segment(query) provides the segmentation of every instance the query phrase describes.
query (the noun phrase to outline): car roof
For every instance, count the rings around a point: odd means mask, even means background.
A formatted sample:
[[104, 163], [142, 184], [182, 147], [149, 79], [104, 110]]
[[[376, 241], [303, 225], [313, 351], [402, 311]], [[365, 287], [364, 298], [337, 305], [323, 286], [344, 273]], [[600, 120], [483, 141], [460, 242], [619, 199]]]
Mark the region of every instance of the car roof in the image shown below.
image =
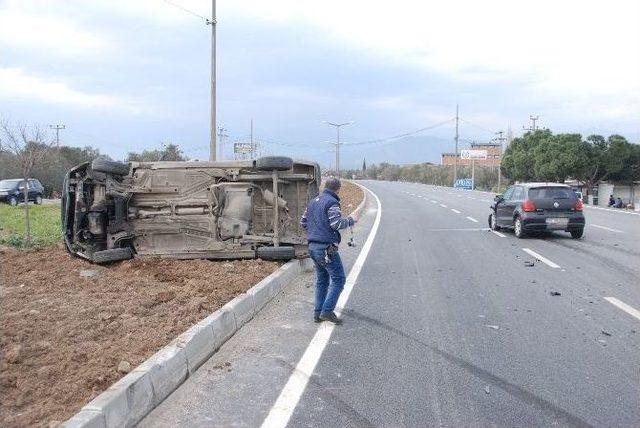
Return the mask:
[[562, 183], [546, 182], [531, 182], [527, 183], [519, 183], [515, 184], [518, 185], [529, 188], [538, 187], [560, 187], [569, 188], [571, 187], [567, 185]]

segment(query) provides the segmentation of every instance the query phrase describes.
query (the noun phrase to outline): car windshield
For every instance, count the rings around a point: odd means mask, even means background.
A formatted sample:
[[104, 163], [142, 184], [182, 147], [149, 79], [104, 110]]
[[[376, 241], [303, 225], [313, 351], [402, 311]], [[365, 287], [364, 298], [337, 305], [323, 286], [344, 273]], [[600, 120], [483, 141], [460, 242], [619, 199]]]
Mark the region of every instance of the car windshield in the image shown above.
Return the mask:
[[14, 189], [18, 184], [21, 180], [19, 179], [14, 179], [10, 180], [0, 180], [0, 190], [7, 190]]
[[569, 199], [575, 196], [575, 192], [571, 189], [563, 187], [542, 187], [540, 188], [531, 188], [529, 191], [529, 197], [532, 199], [545, 199], [549, 198], [558, 199]]

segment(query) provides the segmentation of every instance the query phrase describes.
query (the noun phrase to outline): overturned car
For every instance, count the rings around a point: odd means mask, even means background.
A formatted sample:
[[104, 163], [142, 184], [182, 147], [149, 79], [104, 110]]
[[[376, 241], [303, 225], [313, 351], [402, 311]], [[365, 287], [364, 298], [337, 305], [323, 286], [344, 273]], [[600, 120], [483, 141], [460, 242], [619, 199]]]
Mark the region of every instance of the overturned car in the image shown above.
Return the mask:
[[316, 163], [272, 156], [251, 160], [204, 162], [134, 162], [127, 164], [100, 159], [74, 167], [65, 176], [62, 201], [62, 226], [66, 248], [70, 253], [100, 264], [140, 256], [155, 256], [188, 259], [194, 258], [211, 259], [257, 258], [283, 260], [306, 257], [308, 253], [306, 235], [298, 221], [310, 199], [318, 194], [320, 182], [320, 169]]

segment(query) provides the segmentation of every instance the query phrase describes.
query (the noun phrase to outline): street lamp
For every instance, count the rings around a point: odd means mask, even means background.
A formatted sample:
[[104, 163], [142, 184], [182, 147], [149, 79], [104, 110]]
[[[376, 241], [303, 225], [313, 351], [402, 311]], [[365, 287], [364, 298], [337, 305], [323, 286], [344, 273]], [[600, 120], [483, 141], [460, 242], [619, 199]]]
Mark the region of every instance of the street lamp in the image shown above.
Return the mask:
[[340, 177], [340, 162], [339, 164], [340, 159], [339, 155], [340, 143], [340, 127], [350, 125], [356, 122], [352, 121], [343, 123], [336, 123], [325, 121], [322, 122], [336, 128], [337, 133], [337, 137], [335, 145], [336, 147], [336, 176]]

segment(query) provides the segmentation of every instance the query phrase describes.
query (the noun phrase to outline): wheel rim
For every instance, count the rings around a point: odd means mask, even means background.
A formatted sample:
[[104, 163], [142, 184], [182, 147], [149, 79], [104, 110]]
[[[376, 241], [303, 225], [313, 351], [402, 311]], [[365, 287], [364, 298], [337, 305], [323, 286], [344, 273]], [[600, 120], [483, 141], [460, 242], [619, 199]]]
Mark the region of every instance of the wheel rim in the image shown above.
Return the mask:
[[496, 227], [496, 223], [497, 223], [495, 214], [492, 214], [491, 217], [491, 225], [492, 229], [495, 229]]
[[17, 205], [17, 199], [13, 198], [10, 201], [10, 205], [15, 206]]
[[516, 235], [520, 235], [521, 233], [521, 224], [520, 219], [516, 219], [514, 227], [515, 229], [515, 233]]
[[36, 203], [39, 204], [43, 203], [42, 202], [42, 199], [39, 195], [36, 199]]

